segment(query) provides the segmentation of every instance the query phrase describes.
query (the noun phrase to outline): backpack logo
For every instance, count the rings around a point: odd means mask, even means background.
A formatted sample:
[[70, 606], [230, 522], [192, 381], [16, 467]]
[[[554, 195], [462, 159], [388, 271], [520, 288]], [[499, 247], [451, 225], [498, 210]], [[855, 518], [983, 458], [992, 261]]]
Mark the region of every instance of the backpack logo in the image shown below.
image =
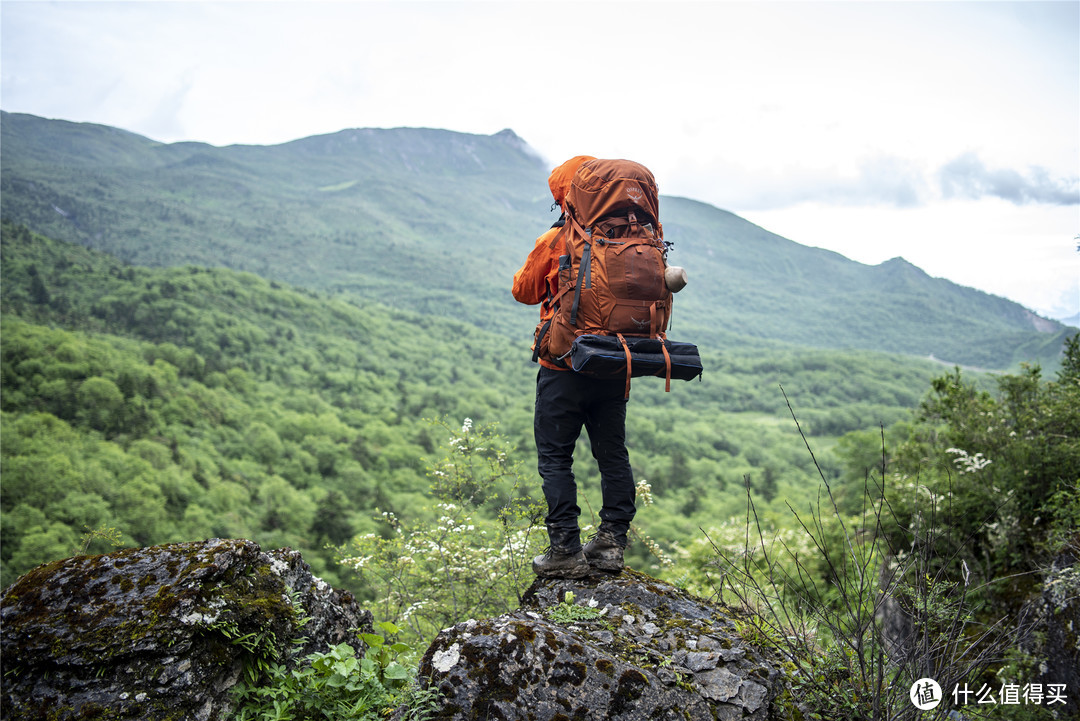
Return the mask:
[[626, 191], [628, 196], [631, 201], [636, 204], [640, 204], [644, 197], [643, 191], [639, 187], [631, 186], [626, 188]]

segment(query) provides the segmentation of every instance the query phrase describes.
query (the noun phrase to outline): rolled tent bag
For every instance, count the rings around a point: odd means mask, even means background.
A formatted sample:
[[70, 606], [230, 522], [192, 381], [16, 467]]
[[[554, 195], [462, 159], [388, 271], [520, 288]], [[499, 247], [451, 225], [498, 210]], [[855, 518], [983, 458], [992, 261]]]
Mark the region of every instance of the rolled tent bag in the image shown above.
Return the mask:
[[701, 375], [703, 370], [697, 346], [693, 344], [656, 338], [618, 335], [605, 335], [583, 334], [574, 339], [569, 356], [569, 363], [573, 370], [586, 375], [605, 378], [652, 376], [670, 379], [690, 380]]

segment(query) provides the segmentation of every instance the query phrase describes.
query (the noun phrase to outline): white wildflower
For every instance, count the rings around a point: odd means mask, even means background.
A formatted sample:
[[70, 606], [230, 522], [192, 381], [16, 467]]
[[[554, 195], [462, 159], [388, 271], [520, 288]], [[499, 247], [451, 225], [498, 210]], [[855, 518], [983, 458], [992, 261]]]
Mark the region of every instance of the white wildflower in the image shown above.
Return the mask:
[[958, 469], [960, 474], [974, 473], [981, 470], [993, 462], [992, 460], [985, 458], [982, 453], [977, 453], [972, 456], [967, 451], [956, 448], [948, 448], [945, 453], [955, 454], [954, 463]]
[[653, 500], [651, 486], [647, 480], [641, 479], [636, 486], [637, 499], [640, 500], [641, 504], [646, 507], [652, 504]]

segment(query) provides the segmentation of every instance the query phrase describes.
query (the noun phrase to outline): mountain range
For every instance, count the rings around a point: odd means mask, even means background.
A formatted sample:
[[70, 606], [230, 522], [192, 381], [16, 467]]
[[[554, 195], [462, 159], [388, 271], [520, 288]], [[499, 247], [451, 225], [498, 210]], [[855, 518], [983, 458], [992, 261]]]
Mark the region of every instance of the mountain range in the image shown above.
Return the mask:
[[[190, 142], [166, 144], [116, 128], [3, 112], [1, 122], [2, 217], [40, 234], [94, 248], [134, 265], [225, 267], [314, 290], [457, 320], [528, 342], [536, 311], [517, 305], [509, 295], [510, 280], [539, 234], [556, 219], [546, 181], [549, 167], [510, 129], [488, 136], [429, 129], [352, 129], [272, 146], [215, 146]], [[691, 284], [677, 296], [670, 337], [714, 349], [758, 344], [880, 351], [987, 369], [1007, 369], [1027, 360], [1055, 366], [1064, 338], [1074, 332], [1009, 300], [933, 277], [899, 257], [871, 267], [829, 251], [800, 245], [723, 210], [687, 198], [662, 196], [661, 217], [666, 239], [673, 243], [670, 261], [687, 269]]]

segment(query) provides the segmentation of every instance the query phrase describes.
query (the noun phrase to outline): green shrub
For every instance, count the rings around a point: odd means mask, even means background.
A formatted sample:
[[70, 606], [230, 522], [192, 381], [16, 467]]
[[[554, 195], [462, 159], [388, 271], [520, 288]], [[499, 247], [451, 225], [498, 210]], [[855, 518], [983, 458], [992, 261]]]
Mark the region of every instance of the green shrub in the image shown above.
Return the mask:
[[407, 644], [386, 640], [401, 631], [390, 623], [378, 625], [385, 634], [359, 634], [359, 638], [368, 648], [363, 658], [357, 658], [355, 647], [347, 643], [340, 644], [326, 653], [312, 653], [291, 669], [277, 663], [248, 668], [244, 681], [235, 688], [237, 707], [233, 721], [293, 721], [354, 719], [364, 721], [384, 718], [389, 710], [401, 707], [403, 720], [422, 721], [432, 715], [437, 706], [437, 690], [422, 691], [415, 684], [415, 670], [406, 665], [414, 651]]

